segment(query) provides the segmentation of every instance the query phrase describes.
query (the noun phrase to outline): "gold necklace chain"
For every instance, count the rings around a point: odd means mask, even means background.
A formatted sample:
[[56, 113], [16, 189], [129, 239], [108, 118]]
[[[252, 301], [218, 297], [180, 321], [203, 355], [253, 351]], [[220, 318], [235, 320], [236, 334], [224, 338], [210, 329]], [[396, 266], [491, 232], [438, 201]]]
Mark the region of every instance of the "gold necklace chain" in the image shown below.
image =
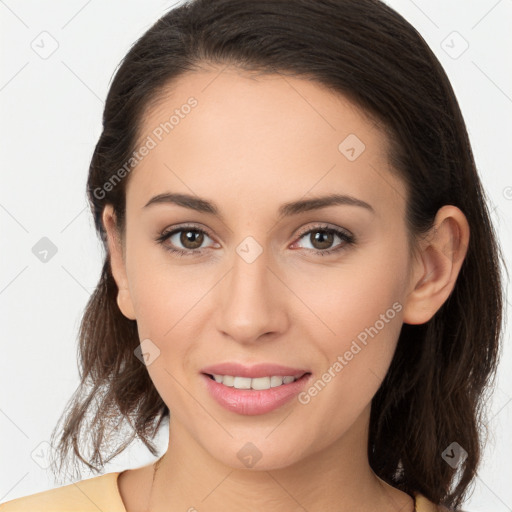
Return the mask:
[[154, 469], [153, 474], [152, 483], [149, 496], [147, 507], [147, 511], [150, 512], [151, 510], [151, 501], [153, 490], [156, 474], [159, 466], [162, 460], [165, 455], [164, 453], [164, 456], [163, 456], [158, 459], [154, 465]]

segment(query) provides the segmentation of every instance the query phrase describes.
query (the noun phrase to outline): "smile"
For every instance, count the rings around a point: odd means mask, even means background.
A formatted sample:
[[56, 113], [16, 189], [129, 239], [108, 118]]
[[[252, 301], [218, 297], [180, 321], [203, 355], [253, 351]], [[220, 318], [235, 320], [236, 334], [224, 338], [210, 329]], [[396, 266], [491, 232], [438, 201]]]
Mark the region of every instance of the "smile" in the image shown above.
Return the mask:
[[281, 386], [284, 384], [289, 384], [301, 377], [287, 376], [266, 376], [255, 378], [251, 378], [239, 376], [213, 374], [209, 376], [218, 383], [228, 387], [233, 387], [237, 389], [242, 389], [265, 390]]
[[228, 411], [243, 415], [260, 415], [276, 410], [288, 403], [304, 389], [312, 374], [308, 372], [297, 376], [272, 376], [248, 377], [202, 373], [202, 378], [206, 387], [206, 391], [217, 404]]

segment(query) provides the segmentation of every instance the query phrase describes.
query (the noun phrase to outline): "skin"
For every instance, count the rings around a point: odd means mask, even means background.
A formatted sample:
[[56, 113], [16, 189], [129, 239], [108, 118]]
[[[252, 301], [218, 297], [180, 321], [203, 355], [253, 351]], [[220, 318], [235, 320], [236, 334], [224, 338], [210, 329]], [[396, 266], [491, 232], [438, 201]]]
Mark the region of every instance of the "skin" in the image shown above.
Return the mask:
[[[127, 189], [126, 239], [116, 237], [116, 218], [109, 204], [103, 212], [113, 274], [119, 289], [118, 304], [125, 317], [136, 320], [141, 341], [148, 338], [161, 352], [146, 368], [155, 386], [171, 412], [169, 444], [151, 492], [153, 464], [122, 472], [117, 483], [127, 511], [152, 510], [251, 511], [413, 511], [413, 498], [379, 480], [368, 465], [367, 448], [371, 401], [391, 363], [402, 323], [420, 324], [429, 320], [452, 292], [469, 240], [468, 222], [461, 211], [450, 204], [438, 210], [434, 231], [419, 239], [413, 258], [408, 252], [405, 216], [406, 186], [388, 166], [386, 134], [352, 103], [315, 82], [278, 75], [256, 76], [232, 68], [208, 69], [183, 75], [144, 116], [141, 141], [193, 95], [199, 103], [131, 172]], [[294, 400], [270, 413], [247, 417], [223, 409], [208, 395], [199, 372], [206, 365], [226, 361], [269, 362], [310, 369], [313, 383], [346, 352], [357, 335], [376, 322], [396, 302], [403, 307], [307, 405]], [[155, 241], [161, 233], [185, 222], [210, 232], [201, 240], [202, 255], [177, 257]], [[286, 202], [332, 194], [347, 194], [369, 203], [375, 212], [354, 205], [336, 205], [279, 219], [278, 208]], [[171, 204], [143, 206], [155, 195], [167, 192], [192, 194], [216, 203], [223, 218]], [[352, 246], [335, 236], [330, 245], [315, 241], [314, 233], [301, 235], [320, 223], [351, 232], [357, 240]], [[351, 162], [337, 146], [351, 133], [365, 143], [365, 150]], [[251, 264], [238, 255], [237, 246], [250, 235], [263, 251]], [[236, 455], [248, 441], [255, 445], [263, 457], [250, 469]], [[196, 247], [178, 234], [163, 244], [190, 251]], [[331, 255], [319, 256], [312, 251], [344, 247]]]

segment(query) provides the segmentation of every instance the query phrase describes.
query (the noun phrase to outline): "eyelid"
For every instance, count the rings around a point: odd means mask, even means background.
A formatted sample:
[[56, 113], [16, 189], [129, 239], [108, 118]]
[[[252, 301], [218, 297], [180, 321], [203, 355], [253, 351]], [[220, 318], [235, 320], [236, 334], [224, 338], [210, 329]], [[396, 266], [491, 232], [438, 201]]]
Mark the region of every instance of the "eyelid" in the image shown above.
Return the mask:
[[[302, 229], [297, 233], [296, 237], [300, 238], [304, 235], [315, 229], [330, 229], [343, 232], [347, 237], [355, 237], [350, 231], [345, 228], [338, 226], [328, 224], [330, 223], [321, 222], [311, 226], [307, 226]], [[166, 236], [181, 230], [190, 229], [192, 230], [195, 229], [208, 235], [211, 239], [215, 239], [211, 232], [205, 227], [201, 225], [193, 223], [185, 223], [173, 226], [168, 229], [164, 229], [161, 233], [162, 236]]]
[[201, 225], [193, 223], [185, 223], [183, 224], [173, 225], [172, 227], [164, 229], [161, 233], [162, 236], [173, 234], [180, 231], [191, 230], [196, 230], [204, 233], [210, 237], [211, 239], [215, 238], [208, 229]]
[[309, 233], [311, 231], [324, 229], [327, 230], [339, 231], [346, 235], [347, 237], [354, 238], [354, 235], [350, 231], [345, 228], [327, 223], [321, 223], [323, 222], [310, 226], [309, 226], [300, 231], [297, 236], [300, 238], [305, 234]]

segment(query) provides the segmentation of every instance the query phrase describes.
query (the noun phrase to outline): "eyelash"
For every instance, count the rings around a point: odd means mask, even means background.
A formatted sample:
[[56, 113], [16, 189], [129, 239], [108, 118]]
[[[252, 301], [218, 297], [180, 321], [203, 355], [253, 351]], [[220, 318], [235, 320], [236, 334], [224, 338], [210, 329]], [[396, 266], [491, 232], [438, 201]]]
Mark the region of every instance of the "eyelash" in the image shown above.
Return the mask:
[[[315, 232], [322, 232], [335, 234], [345, 243], [335, 248], [323, 250], [307, 249], [317, 255], [324, 256], [332, 254], [342, 250], [351, 245], [355, 244], [355, 237], [347, 232], [342, 230], [323, 225], [319, 225], [302, 232], [299, 236], [299, 240], [305, 236]], [[184, 225], [169, 231], [164, 231], [155, 241], [163, 246], [164, 249], [178, 256], [198, 256], [203, 253], [203, 249], [189, 249], [191, 250], [175, 249], [163, 243], [173, 235], [185, 231], [191, 231], [204, 234], [213, 239], [208, 232], [193, 225]]]

